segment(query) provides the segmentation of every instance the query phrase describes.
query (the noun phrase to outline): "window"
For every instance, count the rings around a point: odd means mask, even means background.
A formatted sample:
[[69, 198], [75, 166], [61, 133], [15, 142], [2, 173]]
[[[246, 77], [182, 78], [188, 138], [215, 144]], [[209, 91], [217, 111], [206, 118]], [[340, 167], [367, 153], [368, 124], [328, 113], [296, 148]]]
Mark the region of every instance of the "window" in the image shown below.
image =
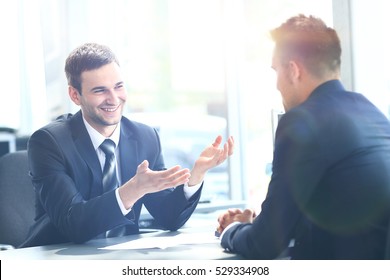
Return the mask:
[[[258, 207], [267, 190], [269, 178], [269, 165], [272, 159], [272, 110], [281, 108], [279, 93], [275, 90], [274, 71], [270, 68], [272, 45], [268, 37], [268, 31], [289, 17], [298, 13], [313, 14], [332, 24], [332, 1], [246, 0], [107, 0], [97, 1], [60, 0], [56, 1], [42, 0], [41, 14], [43, 49], [45, 60], [45, 70], [48, 110], [46, 118], [48, 122], [59, 114], [77, 110], [69, 100], [63, 71], [64, 61], [69, 52], [77, 46], [88, 41], [93, 41], [109, 45], [118, 56], [126, 78], [126, 86], [129, 94], [127, 116], [155, 125], [161, 132], [167, 165], [176, 163], [187, 164], [193, 160], [205, 145], [212, 142], [217, 134], [233, 135], [237, 142], [235, 153], [228, 163], [208, 174], [206, 178], [207, 184], [203, 198], [207, 200], [247, 200], [250, 206]], [[31, 115], [32, 120], [37, 116]]]

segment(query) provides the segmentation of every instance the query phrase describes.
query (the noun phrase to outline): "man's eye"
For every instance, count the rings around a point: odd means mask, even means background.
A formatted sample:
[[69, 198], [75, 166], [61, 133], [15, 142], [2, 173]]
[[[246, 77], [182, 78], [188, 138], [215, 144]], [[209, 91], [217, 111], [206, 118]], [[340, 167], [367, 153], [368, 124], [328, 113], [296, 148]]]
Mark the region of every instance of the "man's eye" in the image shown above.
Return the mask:
[[119, 84], [121, 85], [118, 85], [114, 88], [119, 89], [123, 88], [123, 84]]
[[103, 89], [97, 89], [92, 92], [95, 94], [101, 94], [105, 92], [105, 90]]

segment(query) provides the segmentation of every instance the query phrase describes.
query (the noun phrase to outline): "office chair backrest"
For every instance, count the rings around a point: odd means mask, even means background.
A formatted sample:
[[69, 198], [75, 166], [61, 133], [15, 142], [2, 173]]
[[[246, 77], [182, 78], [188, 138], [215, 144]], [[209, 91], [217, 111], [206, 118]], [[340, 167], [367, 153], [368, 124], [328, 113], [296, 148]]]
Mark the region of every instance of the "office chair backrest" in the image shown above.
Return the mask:
[[0, 158], [0, 244], [6, 244], [18, 247], [22, 242], [26, 236], [29, 228], [33, 223], [35, 212], [35, 195], [34, 190], [29, 173], [27, 151], [24, 150], [6, 154]]

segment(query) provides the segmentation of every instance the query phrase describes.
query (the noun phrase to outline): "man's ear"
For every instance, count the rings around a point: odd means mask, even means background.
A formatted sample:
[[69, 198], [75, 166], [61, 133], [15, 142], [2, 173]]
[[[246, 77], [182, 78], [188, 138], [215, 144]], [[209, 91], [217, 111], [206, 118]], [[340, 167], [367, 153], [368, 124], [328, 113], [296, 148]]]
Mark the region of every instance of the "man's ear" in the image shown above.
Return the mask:
[[78, 91], [78, 90], [71, 86], [69, 86], [68, 89], [68, 93], [71, 99], [76, 105], [80, 105], [81, 101], [80, 103], [80, 95]]
[[300, 79], [302, 75], [302, 71], [301, 67], [296, 61], [292, 60], [290, 61], [289, 62], [289, 70], [290, 76], [293, 81], [296, 81]]

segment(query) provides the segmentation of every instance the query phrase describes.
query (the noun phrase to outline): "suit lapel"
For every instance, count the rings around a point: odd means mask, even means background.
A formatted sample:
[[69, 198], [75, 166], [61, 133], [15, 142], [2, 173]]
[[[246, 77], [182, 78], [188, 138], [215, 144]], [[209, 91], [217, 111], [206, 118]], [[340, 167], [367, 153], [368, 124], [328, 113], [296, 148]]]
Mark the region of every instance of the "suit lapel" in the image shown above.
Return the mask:
[[81, 113], [79, 112], [75, 114], [71, 122], [72, 129], [73, 133], [73, 137], [76, 148], [83, 159], [86, 163], [92, 174], [92, 181], [90, 193], [90, 197], [94, 197], [101, 194], [103, 192], [102, 179], [102, 173], [100, 164], [89, 135], [87, 131], [83, 122]]
[[121, 130], [119, 144], [120, 154], [120, 158], [121, 164], [120, 162], [122, 184], [126, 182], [135, 175], [139, 162], [138, 155], [137, 150], [138, 152], [138, 145], [137, 141], [133, 136], [132, 131], [127, 127], [123, 121], [121, 123]]

